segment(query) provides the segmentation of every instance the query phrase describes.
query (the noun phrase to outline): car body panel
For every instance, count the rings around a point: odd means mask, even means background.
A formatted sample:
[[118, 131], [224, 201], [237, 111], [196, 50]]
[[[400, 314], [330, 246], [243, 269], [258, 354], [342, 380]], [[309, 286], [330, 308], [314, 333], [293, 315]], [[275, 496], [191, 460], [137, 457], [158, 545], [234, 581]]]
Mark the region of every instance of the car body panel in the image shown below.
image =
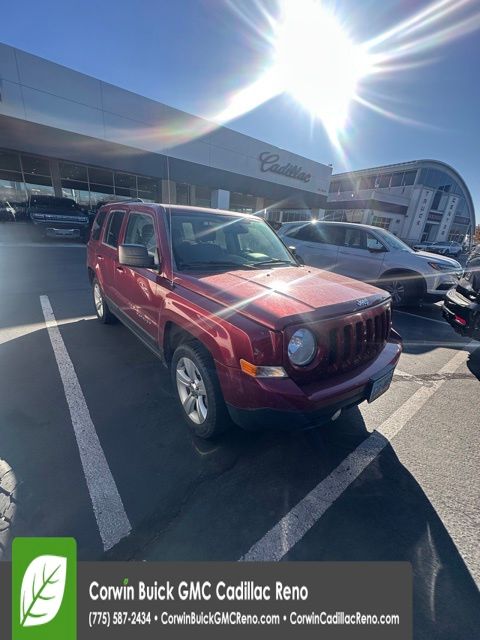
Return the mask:
[[[316, 226], [327, 226], [331, 228], [358, 230], [365, 232], [368, 238], [374, 238], [385, 247], [385, 252], [370, 251], [366, 248], [360, 248], [352, 246], [338, 246], [335, 263], [331, 270], [346, 276], [375, 284], [398, 272], [420, 276], [424, 283], [425, 294], [440, 298], [444, 296], [449, 287], [455, 283], [462, 272], [461, 265], [454, 259], [425, 251], [401, 250], [392, 249], [385, 241], [386, 231], [372, 226], [354, 223], [318, 222]], [[278, 233], [288, 244], [295, 244], [298, 254], [303, 256], [303, 247], [305, 243], [290, 236], [291, 233], [296, 233], [301, 225], [305, 226], [312, 223], [286, 224]], [[313, 253], [322, 254], [325, 250], [326, 244], [319, 244], [315, 247], [310, 247], [310, 253], [305, 258], [306, 264], [313, 264], [325, 258], [313, 258]], [[431, 261], [442, 265], [451, 272], [436, 270], [431, 266]]]
[[[100, 238], [90, 240], [87, 250], [87, 264], [91, 278], [96, 274], [110, 308], [138, 337], [167, 363], [171, 355], [169, 338], [173, 331], [181, 330], [200, 341], [213, 357], [223, 395], [228, 407], [250, 411], [272, 408], [312, 416], [316, 411], [327, 412], [335, 404], [357, 404], [367, 398], [372, 379], [385, 369], [396, 365], [401, 352], [401, 339], [391, 328], [390, 298], [387, 293], [368, 284], [326, 271], [298, 265], [289, 267], [182, 271], [177, 269], [170, 251], [170, 208], [162, 205], [124, 204], [103, 207], [108, 211]], [[160, 264], [155, 268], [128, 267], [119, 263], [117, 249], [105, 244], [104, 238], [111, 214], [120, 209], [126, 212], [118, 238], [119, 245], [124, 240], [128, 217], [133, 212], [144, 212], [153, 216], [158, 237]], [[323, 352], [303, 371], [296, 370], [288, 360], [287, 347], [291, 335], [297, 326], [310, 328], [317, 336], [327, 344], [333, 328], [339, 329], [337, 357], [343, 359], [340, 368], [323, 360]], [[343, 341], [345, 323], [354, 328], [382, 315], [382, 325], [375, 329], [375, 349], [370, 353], [366, 334], [357, 333], [356, 343], [352, 342], [354, 334], [350, 332], [351, 361], [347, 356]], [[288, 378], [265, 379], [248, 376], [240, 369], [240, 358], [255, 365], [282, 366], [288, 370]], [[364, 359], [357, 362], [353, 349], [363, 352]], [[175, 207], [202, 215], [202, 209]], [[237, 213], [213, 211], [234, 217], [247, 217]]]

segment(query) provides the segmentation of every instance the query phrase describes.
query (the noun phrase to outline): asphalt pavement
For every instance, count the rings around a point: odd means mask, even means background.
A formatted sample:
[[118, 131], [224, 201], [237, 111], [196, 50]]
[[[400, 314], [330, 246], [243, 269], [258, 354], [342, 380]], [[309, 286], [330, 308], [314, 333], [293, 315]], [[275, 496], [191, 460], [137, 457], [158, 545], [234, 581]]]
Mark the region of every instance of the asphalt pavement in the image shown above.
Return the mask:
[[[461, 338], [442, 320], [439, 304], [394, 312], [394, 326], [404, 338], [404, 350], [390, 391], [373, 403], [346, 412], [335, 422], [310, 431], [291, 433], [230, 431], [214, 444], [194, 439], [183, 425], [171, 391], [168, 374], [150, 352], [120, 324], [106, 326], [96, 322], [85, 266], [85, 247], [74, 243], [32, 242], [22, 235], [21, 225], [12, 232], [0, 224], [0, 517], [0, 558], [9, 559], [13, 535], [72, 535], [77, 539], [80, 559], [196, 560], [409, 560], [414, 568], [415, 638], [474, 639], [480, 627], [480, 483], [479, 479], [480, 345]], [[88, 438], [76, 428], [75, 411], [82, 411], [89, 426]]]

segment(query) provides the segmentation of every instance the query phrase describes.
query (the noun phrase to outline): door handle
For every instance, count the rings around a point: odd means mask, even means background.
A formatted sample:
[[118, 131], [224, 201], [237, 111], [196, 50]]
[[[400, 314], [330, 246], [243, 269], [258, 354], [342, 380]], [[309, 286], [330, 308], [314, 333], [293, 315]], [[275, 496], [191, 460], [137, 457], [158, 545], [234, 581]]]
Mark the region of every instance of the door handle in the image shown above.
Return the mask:
[[97, 259], [101, 261], [105, 260], [104, 259], [104, 257], [100, 255], [97, 255]]
[[124, 272], [124, 268], [120, 266], [116, 266], [116, 270], [119, 272], [123, 273]]

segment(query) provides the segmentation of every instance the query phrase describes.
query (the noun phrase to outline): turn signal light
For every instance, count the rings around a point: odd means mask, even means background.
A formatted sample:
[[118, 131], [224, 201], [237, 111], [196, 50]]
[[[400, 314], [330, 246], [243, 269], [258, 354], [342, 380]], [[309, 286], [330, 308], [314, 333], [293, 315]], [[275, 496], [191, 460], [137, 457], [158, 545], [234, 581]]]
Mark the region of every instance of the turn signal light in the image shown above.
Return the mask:
[[284, 378], [288, 377], [288, 375], [283, 367], [277, 366], [258, 366], [250, 363], [244, 359], [240, 359], [240, 367], [243, 372], [250, 376], [258, 378], [267, 378], [271, 377], [280, 378]]

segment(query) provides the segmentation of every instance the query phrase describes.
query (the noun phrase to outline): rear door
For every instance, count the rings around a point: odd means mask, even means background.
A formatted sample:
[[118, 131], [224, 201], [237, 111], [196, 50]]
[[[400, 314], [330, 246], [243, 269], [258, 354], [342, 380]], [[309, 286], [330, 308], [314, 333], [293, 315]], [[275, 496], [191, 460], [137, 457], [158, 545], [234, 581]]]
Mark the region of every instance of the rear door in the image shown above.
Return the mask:
[[335, 270], [337, 261], [338, 247], [336, 239], [337, 229], [333, 226], [320, 223], [307, 223], [296, 230], [291, 237], [299, 255], [304, 261], [308, 265], [327, 270]]
[[159, 237], [156, 216], [146, 212], [131, 211], [128, 216], [123, 242], [125, 244], [134, 244], [146, 246], [148, 253], [154, 258], [154, 268], [147, 268], [129, 267], [121, 264], [117, 265], [115, 273], [115, 282], [120, 308], [127, 318], [145, 333], [150, 340], [156, 344], [158, 336], [159, 313], [163, 303], [162, 288], [158, 285], [160, 259], [159, 248]]
[[116, 209], [111, 211], [107, 220], [106, 220], [102, 243], [98, 246], [97, 255], [97, 259], [100, 271], [102, 275], [102, 286], [105, 295], [119, 307], [119, 299], [115, 285], [115, 277], [118, 264], [118, 247], [125, 219], [126, 213], [126, 209]]
[[386, 250], [384, 246], [377, 237], [373, 234], [360, 227], [351, 226], [343, 226], [344, 233], [342, 245], [339, 247], [336, 271], [341, 274], [360, 280], [368, 282], [376, 280], [381, 274]]

